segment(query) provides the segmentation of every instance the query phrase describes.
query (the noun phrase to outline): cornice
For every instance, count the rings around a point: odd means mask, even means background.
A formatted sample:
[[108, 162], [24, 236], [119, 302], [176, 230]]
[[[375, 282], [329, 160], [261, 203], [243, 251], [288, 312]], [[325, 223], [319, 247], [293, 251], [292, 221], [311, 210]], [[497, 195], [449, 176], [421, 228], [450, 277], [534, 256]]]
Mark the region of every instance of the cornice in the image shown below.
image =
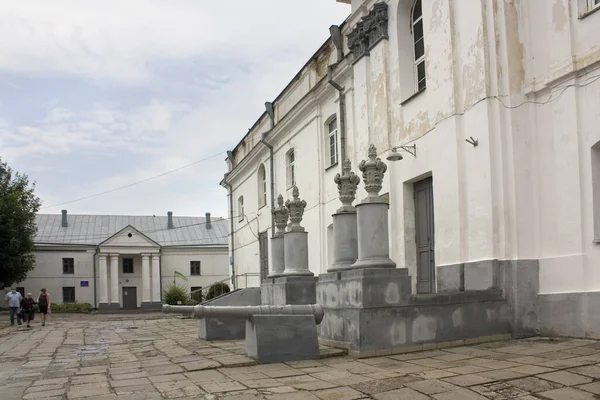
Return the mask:
[[355, 63], [365, 56], [369, 55], [370, 50], [376, 46], [381, 41], [389, 38], [388, 33], [388, 6], [387, 2], [377, 2], [365, 17], [356, 23], [355, 27], [346, 35], [349, 50], [353, 55], [353, 62]]

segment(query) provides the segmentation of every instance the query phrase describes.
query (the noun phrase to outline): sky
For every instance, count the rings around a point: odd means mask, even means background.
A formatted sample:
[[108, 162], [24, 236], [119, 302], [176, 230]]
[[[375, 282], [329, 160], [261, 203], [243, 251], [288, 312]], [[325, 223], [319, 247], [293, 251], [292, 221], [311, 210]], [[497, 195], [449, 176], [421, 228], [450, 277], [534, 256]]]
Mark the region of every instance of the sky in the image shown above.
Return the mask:
[[[264, 103], [274, 99], [328, 37], [330, 25], [341, 24], [350, 12], [350, 6], [333, 0], [237, 0], [219, 1], [197, 0], [80, 0], [20, 1], [0, 0], [0, 158], [14, 170], [28, 175], [42, 201], [41, 213], [58, 213], [65, 208], [71, 214], [154, 215], [202, 216], [209, 211], [214, 216], [227, 217], [227, 191], [218, 185], [226, 171], [225, 152], [235, 146], [264, 111]], [[146, 182], [115, 190], [140, 181]]]

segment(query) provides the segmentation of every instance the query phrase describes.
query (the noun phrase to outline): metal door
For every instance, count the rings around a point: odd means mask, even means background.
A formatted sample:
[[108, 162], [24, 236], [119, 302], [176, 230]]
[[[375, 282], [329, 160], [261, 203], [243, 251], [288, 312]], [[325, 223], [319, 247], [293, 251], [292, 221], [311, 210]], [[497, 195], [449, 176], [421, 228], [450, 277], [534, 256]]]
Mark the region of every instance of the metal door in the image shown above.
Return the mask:
[[133, 309], [137, 309], [137, 288], [135, 287], [123, 287], [122, 289], [123, 309], [129, 310]]
[[269, 265], [268, 248], [268, 235], [267, 231], [259, 233], [259, 249], [261, 282], [265, 279], [269, 273], [269, 268], [268, 263]]
[[416, 230], [417, 266], [417, 293], [435, 293], [435, 271], [434, 248], [434, 218], [432, 177], [414, 183], [415, 222]]

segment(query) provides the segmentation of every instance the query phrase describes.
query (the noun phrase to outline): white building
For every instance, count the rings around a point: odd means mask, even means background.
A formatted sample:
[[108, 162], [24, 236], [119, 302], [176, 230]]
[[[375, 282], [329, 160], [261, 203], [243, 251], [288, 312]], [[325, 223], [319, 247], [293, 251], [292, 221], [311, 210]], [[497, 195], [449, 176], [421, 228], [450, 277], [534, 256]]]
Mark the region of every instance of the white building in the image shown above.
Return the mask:
[[35, 240], [35, 269], [31, 271], [25, 281], [15, 285], [21, 292], [37, 294], [43, 287], [47, 289], [55, 303], [74, 302], [87, 302], [101, 309], [111, 309], [160, 308], [163, 291], [173, 282], [176, 271], [185, 276], [187, 282], [177, 278], [177, 282], [188, 286], [191, 291], [206, 287], [215, 282], [227, 280], [229, 276], [229, 262], [227, 242], [228, 234], [228, 220], [209, 217], [176, 217], [170, 212], [165, 216], [69, 215], [64, 209], [61, 215], [37, 214], [36, 221], [38, 230]]
[[[222, 184], [230, 189], [230, 214], [234, 218], [230, 245], [236, 274], [267, 272], [273, 198], [280, 193], [290, 199], [290, 189], [294, 183], [307, 203], [303, 224], [309, 233], [309, 268], [316, 274], [325, 272], [332, 259], [332, 215], [339, 206], [334, 177], [341, 169], [341, 159], [349, 158], [356, 173], [358, 163], [367, 157], [368, 146], [373, 143], [384, 161], [396, 146], [405, 159], [388, 163], [383, 192], [389, 197], [391, 258], [413, 275], [413, 293], [486, 288], [493, 285], [505, 261], [522, 265], [523, 279], [531, 279], [530, 290], [537, 293], [541, 331], [578, 336], [600, 337], [600, 323], [592, 308], [600, 305], [600, 81], [600, 11], [600, 0], [480, 0], [458, 1], [416, 0], [346, 0], [352, 15], [339, 27], [331, 27], [331, 36], [282, 91], [228, 156], [229, 171]], [[357, 198], [367, 195], [361, 185]], [[247, 285], [259, 285], [259, 278]]]

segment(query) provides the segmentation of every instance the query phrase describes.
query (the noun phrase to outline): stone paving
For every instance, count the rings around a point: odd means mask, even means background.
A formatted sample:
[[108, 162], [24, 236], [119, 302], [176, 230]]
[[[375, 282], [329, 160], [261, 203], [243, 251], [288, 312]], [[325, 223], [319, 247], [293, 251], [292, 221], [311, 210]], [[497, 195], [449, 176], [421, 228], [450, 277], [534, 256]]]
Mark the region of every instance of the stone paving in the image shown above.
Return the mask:
[[339, 350], [323, 347], [321, 360], [259, 365], [244, 355], [243, 341], [221, 342], [204, 342], [196, 339], [197, 321], [154, 314], [55, 316], [47, 327], [41, 327], [38, 320], [31, 330], [23, 327], [8, 327], [5, 321], [0, 322], [0, 399], [125, 399], [129, 400], [181, 398], [190, 399], [316, 399], [341, 400], [364, 399], [397, 400], [546, 399], [567, 400], [600, 399], [600, 342], [591, 340], [538, 338], [490, 343], [358, 360], [340, 354]]

